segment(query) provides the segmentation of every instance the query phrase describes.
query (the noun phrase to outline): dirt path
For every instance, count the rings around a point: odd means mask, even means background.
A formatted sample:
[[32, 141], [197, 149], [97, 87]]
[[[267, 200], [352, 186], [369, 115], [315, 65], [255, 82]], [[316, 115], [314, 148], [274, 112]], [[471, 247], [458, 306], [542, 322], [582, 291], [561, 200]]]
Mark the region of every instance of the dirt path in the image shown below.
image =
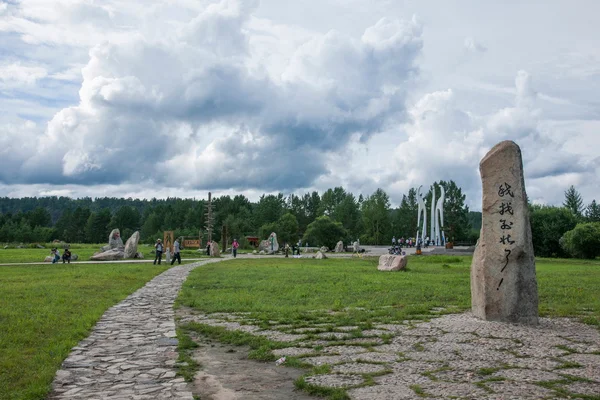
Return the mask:
[[282, 366], [276, 366], [274, 362], [266, 363], [247, 359], [249, 348], [245, 346], [234, 346], [223, 344], [202, 336], [192, 337], [200, 346], [194, 352], [194, 358], [201, 366], [193, 383], [193, 393], [203, 400], [226, 400], [243, 399], [278, 400], [282, 399], [297, 400], [313, 400], [316, 398], [295, 389], [293, 381], [302, 375], [304, 371]]

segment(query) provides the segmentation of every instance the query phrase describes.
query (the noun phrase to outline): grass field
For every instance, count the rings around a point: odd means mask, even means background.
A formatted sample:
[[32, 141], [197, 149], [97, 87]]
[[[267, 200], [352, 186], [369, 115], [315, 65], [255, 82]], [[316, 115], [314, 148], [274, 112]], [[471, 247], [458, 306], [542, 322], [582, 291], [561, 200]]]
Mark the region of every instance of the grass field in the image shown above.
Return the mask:
[[136, 264], [121, 264], [65, 265], [61, 264], [34, 266], [12, 266], [0, 267], [0, 399], [43, 399], [47, 394], [56, 371], [69, 353], [71, 348], [88, 335], [91, 329], [106, 310], [132, 293], [158, 274], [167, 269], [168, 265]]
[[[419, 257], [409, 257], [409, 271], [397, 273], [382, 273], [376, 270], [377, 259], [331, 259], [318, 261], [310, 259], [273, 259], [239, 260], [210, 265], [192, 272], [177, 302], [207, 312], [252, 312], [254, 318], [299, 323], [308, 319], [331, 319], [329, 311], [347, 311], [334, 315], [339, 325], [391, 321], [426, 316], [433, 307], [451, 307], [453, 311], [470, 309], [470, 257], [429, 256]], [[540, 303], [540, 315], [545, 316], [575, 316], [590, 324], [600, 325], [600, 262], [540, 259], [536, 263]]]
[[[186, 282], [176, 305], [192, 307], [204, 313], [222, 313], [217, 319], [226, 320], [230, 317], [243, 325], [248, 324], [269, 330], [281, 325], [284, 332], [293, 333], [297, 330], [304, 332], [306, 340], [318, 343], [331, 335], [329, 345], [342, 346], [347, 343], [335, 336], [337, 327], [355, 327], [350, 333], [355, 340], [365, 339], [361, 346], [374, 346], [378, 343], [362, 337], [362, 331], [375, 328], [380, 323], [396, 324], [406, 320], [423, 320], [445, 313], [455, 313], [470, 309], [470, 271], [471, 257], [430, 256], [419, 257], [411, 256], [409, 260], [409, 268], [406, 272], [384, 273], [377, 271], [377, 259], [271, 259], [227, 261], [193, 271]], [[536, 262], [541, 316], [564, 316], [575, 317], [586, 323], [600, 327], [600, 262], [540, 259]], [[180, 325], [179, 335], [184, 343], [196, 334], [206, 335], [228, 344], [250, 346], [248, 357], [256, 360], [273, 361], [278, 357], [272, 351], [296, 345], [237, 330], [230, 331], [221, 326], [203, 324], [201, 320]], [[296, 357], [289, 356], [285, 365], [307, 369], [307, 374], [294, 382], [297, 388], [334, 400], [349, 400], [347, 392], [341, 388], [328, 388], [307, 383], [304, 377], [330, 373], [331, 365], [313, 366]], [[182, 347], [179, 354], [182, 360], [190, 360], [193, 349]], [[313, 355], [321, 355], [322, 344], [312, 345]], [[184, 376], [191, 377], [198, 366], [190, 365]], [[365, 384], [372, 384], [374, 375], [365, 374]], [[385, 334], [379, 337], [386, 343], [392, 337]]]
[[[409, 258], [409, 271], [396, 273], [381, 273], [376, 270], [377, 259], [330, 259], [326, 260], [300, 259], [241, 259], [207, 265], [192, 272], [178, 300], [178, 304], [194, 307], [205, 312], [251, 312], [251, 317], [264, 322], [275, 320], [300, 328], [320, 321], [335, 325], [359, 325], [365, 329], [377, 322], [428, 318], [433, 307], [445, 307], [448, 313], [470, 308], [469, 257], [426, 256]], [[102, 263], [93, 265], [0, 266], [0, 399], [42, 399], [47, 394], [55, 372], [74, 345], [86, 336], [106, 309], [117, 303], [165, 269], [168, 265]], [[594, 261], [539, 259], [537, 265], [541, 316], [574, 316], [589, 324], [600, 326], [600, 262]], [[270, 350], [278, 344], [248, 334], [226, 333], [218, 329], [205, 327], [203, 332], [237, 344], [245, 343], [254, 348], [253, 358], [270, 359]], [[22, 252], [20, 258], [37, 257], [38, 249], [13, 249]], [[3, 258], [10, 252], [0, 249]], [[196, 257], [196, 250], [185, 250]]]

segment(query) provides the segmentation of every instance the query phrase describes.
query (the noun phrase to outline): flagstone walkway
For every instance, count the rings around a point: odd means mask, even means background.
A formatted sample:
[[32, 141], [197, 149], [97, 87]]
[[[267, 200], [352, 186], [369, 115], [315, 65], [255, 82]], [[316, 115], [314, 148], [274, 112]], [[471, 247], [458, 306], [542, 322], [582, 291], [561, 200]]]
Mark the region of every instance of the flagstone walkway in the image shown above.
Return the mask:
[[171, 268], [158, 276], [120, 303], [107, 310], [95, 327], [89, 337], [79, 343], [63, 363], [55, 378], [50, 399], [169, 399], [194, 400], [190, 387], [182, 378], [176, 377], [174, 366], [178, 356], [173, 304], [183, 283], [192, 269], [208, 263], [221, 261], [221, 259], [212, 259]]

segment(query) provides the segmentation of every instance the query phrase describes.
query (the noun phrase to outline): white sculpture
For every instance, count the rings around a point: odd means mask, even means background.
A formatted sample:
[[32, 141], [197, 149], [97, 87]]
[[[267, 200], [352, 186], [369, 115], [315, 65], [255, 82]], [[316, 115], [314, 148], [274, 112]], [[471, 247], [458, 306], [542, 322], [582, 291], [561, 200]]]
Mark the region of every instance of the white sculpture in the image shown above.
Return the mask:
[[435, 236], [436, 240], [436, 245], [440, 246], [441, 245], [445, 245], [445, 237], [443, 229], [444, 225], [444, 215], [443, 206], [445, 199], [445, 191], [444, 187], [440, 185], [441, 195], [437, 202], [435, 209], [435, 216], [436, 220], [435, 222], [436, 228], [436, 232]]
[[[431, 211], [431, 221], [430, 230], [431, 240], [436, 246], [445, 245], [445, 237], [443, 229], [444, 223], [444, 218], [443, 205], [445, 201], [445, 191], [444, 187], [440, 185], [441, 196], [439, 198], [436, 203], [436, 189], [434, 184], [431, 190], [432, 192]], [[422, 187], [421, 185], [417, 191], [418, 213], [417, 241], [422, 238], [423, 242], [427, 236], [427, 214], [426, 199], [423, 198]], [[418, 232], [421, 226], [421, 214], [423, 218], [422, 232]]]
[[[427, 214], [426, 201], [423, 197], [422, 192], [421, 194], [422, 184], [417, 191], [418, 211], [418, 225], [416, 238], [417, 244], [419, 241], [419, 236], [423, 241], [426, 236], [427, 230]], [[419, 235], [419, 228], [421, 225], [421, 213], [423, 216], [423, 226], [421, 235]]]
[[430, 238], [433, 243], [436, 243], [436, 239], [437, 235], [436, 228], [436, 195], [435, 185], [433, 185], [432, 188], [431, 215], [431, 219]]

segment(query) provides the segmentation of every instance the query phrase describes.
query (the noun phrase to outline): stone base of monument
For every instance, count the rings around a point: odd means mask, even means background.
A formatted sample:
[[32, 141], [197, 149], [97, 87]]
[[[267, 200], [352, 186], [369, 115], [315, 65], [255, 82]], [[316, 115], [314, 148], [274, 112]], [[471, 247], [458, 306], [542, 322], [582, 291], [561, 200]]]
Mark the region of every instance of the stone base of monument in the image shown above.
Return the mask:
[[405, 256], [397, 255], [382, 255], [379, 259], [378, 271], [397, 271], [404, 270], [407, 265], [407, 259]]
[[108, 261], [119, 260], [124, 259], [124, 253], [123, 249], [120, 249], [116, 248], [114, 249], [110, 249], [110, 250], [97, 253], [90, 257], [91, 262], [92, 261]]

